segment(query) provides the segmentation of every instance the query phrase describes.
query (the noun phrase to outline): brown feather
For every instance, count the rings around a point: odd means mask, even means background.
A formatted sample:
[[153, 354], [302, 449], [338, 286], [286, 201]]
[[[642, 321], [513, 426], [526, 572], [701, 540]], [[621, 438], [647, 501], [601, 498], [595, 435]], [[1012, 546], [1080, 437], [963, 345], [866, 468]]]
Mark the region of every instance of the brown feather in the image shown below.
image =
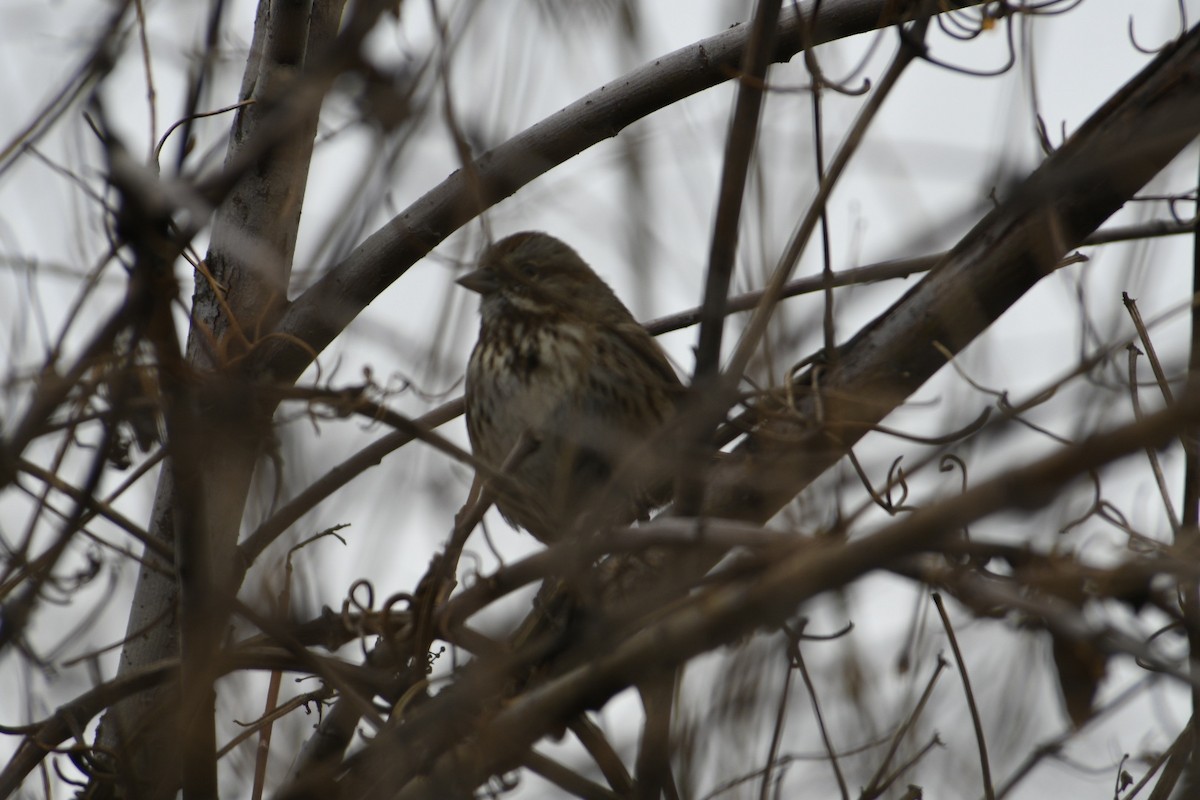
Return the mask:
[[486, 249], [477, 269], [459, 282], [482, 295], [480, 335], [470, 359], [466, 382], [467, 428], [476, 456], [498, 467], [526, 433], [538, 444], [511, 472], [520, 493], [497, 498], [503, 516], [547, 542], [582, 527], [630, 522], [645, 516], [650, 506], [663, 503], [672, 481], [654, 466], [664, 460], [651, 444], [683, 394], [683, 387], [662, 350], [611, 290], [569, 246], [547, 234], [528, 232], [511, 235]]

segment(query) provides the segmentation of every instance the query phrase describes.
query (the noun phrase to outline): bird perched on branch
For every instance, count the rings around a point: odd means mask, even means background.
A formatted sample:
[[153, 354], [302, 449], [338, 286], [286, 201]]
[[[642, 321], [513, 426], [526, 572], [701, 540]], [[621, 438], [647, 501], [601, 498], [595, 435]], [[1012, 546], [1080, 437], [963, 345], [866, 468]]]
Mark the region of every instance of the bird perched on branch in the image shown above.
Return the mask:
[[665, 456], [652, 443], [683, 395], [683, 387], [662, 350], [611, 290], [570, 246], [542, 232], [523, 232], [496, 242], [483, 253], [478, 269], [460, 278], [457, 283], [481, 295], [481, 327], [466, 375], [466, 419], [475, 456], [497, 468], [509, 461], [510, 491], [497, 493], [496, 504], [505, 518], [549, 544], [583, 527], [629, 523], [669, 500], [671, 482]]

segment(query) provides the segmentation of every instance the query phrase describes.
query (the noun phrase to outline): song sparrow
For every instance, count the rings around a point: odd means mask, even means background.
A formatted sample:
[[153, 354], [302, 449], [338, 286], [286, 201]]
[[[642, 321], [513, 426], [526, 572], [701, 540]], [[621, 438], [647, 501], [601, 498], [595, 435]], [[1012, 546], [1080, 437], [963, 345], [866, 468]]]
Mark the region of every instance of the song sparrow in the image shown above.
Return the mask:
[[475, 456], [499, 468], [523, 442], [510, 473], [515, 490], [498, 492], [496, 504], [504, 517], [548, 544], [586, 525], [627, 524], [668, 499], [671, 481], [662, 468], [663, 460], [653, 436], [672, 413], [684, 389], [661, 349], [610, 289], [572, 248], [552, 236], [526, 231], [505, 238], [484, 251], [478, 269], [460, 278], [457, 283], [481, 295], [481, 327], [466, 375], [466, 419]]

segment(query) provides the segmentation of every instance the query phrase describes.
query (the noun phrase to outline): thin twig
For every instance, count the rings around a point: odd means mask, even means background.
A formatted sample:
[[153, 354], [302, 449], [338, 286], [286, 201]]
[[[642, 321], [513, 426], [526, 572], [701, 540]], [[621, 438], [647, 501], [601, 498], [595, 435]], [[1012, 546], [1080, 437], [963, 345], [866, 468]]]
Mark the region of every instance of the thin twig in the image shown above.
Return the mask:
[[816, 720], [824, 744], [843, 800], [849, 800], [849, 794], [847, 785], [841, 771], [836, 751], [831, 740], [823, 718], [818, 697], [801, 652], [798, 634], [791, 631], [788, 627], [783, 626], [788, 635], [792, 664], [799, 670], [810, 698]]
[[790, 655], [788, 667], [785, 671], [784, 680], [777, 706], [776, 716], [766, 762], [762, 772], [762, 780], [760, 785], [759, 800], [768, 800], [769, 792], [772, 782], [772, 775], [773, 769], [777, 762], [787, 711], [793, 672]]
[[244, 539], [238, 551], [243, 568], [253, 563], [266, 547], [298, 520], [334, 492], [371, 467], [379, 464], [383, 457], [417, 438], [417, 433], [422, 430], [431, 430], [460, 415], [464, 407], [463, 399], [459, 397], [444, 404], [413, 421], [410, 428], [398, 430], [370, 444], [332, 469], [321, 478], [306, 488]]
[[794, 231], [786, 249], [764, 289], [762, 299], [749, 321], [726, 371], [731, 376], [741, 376], [758, 346], [781, 295], [782, 289], [802, 255], [811, 235], [819, 221], [830, 196], [882, 105], [909, 64], [922, 54], [918, 49], [929, 23], [929, 17], [923, 17], [914, 22], [910, 33], [902, 36], [897, 54], [878, 86], [860, 112], [845, 141], [830, 164], [829, 170], [808, 210]]
[[[1147, 447], [1145, 452], [1173, 533], [1177, 537], [1180, 530], [1180, 522], [1170, 495], [1166, 482], [1157, 454], [1156, 447]], [[1137, 382], [1136, 360], [1140, 352], [1137, 347], [1131, 345], [1127, 348], [1128, 356], [1128, 377], [1131, 402], [1135, 420], [1145, 418], [1140, 403]]]
[[612, 788], [621, 796], [628, 796], [633, 788], [633, 780], [621, 759], [598, 726], [584, 713], [571, 721], [568, 726], [599, 768]]
[[[1182, 516], [1183, 526], [1177, 535], [1176, 544], [1189, 549], [1194, 548], [1200, 535], [1200, 426], [1188, 426], [1181, 435], [1185, 458]], [[1188, 396], [1200, 386], [1200, 305], [1196, 304], [1200, 288], [1200, 213], [1196, 213], [1192, 244], [1193, 252], [1191, 326], [1187, 375], [1185, 390]], [[1200, 582], [1192, 580], [1180, 586], [1180, 602], [1190, 654], [1189, 662], [1193, 678], [1200, 678]], [[1190, 736], [1189, 768], [1183, 795], [1196, 794], [1200, 789], [1200, 739], [1196, 726], [1200, 716], [1200, 689], [1193, 685], [1191, 696], [1192, 702], [1192, 715], [1188, 729]]]
[[934, 669], [918, 702], [903, 724], [893, 736], [888, 750], [870, 781], [860, 794], [861, 800], [868, 800], [886, 791], [890, 779], [885, 779], [885, 774], [896, 754], [902, 741], [922, 713], [943, 670], [948, 664], [939, 654]]
[[586, 778], [563, 765], [532, 749], [523, 759], [522, 765], [571, 795], [586, 800], [618, 800], [622, 796]]
[[995, 800], [995, 792], [992, 782], [988, 756], [982, 725], [966, 668], [958, 643], [940, 593], [933, 592], [932, 597], [942, 621], [948, 637], [963, 684], [978, 746], [984, 790], [986, 800]]
[[735, 106], [727, 135], [722, 174], [706, 275], [704, 302], [700, 314], [700, 326], [693, 383], [703, 385], [718, 372], [728, 290], [734, 264], [745, 184], [757, 134], [764, 93], [763, 89], [773, 47], [782, 0], [758, 0], [743, 60], [741, 74], [745, 79], [739, 82]]

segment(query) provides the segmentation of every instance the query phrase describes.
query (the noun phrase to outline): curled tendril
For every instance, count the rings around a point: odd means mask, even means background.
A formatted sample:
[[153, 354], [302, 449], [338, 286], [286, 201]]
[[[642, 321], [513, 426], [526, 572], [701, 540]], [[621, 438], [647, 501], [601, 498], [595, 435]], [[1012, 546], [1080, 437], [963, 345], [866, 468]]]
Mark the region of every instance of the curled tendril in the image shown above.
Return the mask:
[[976, 14], [968, 10], [952, 10], [944, 14], [938, 15], [936, 22], [940, 30], [946, 35], [960, 41], [970, 41], [978, 36], [991, 25], [985, 21], [990, 18], [985, 12]]
[[[859, 74], [864, 71], [867, 65], [874, 56], [885, 37], [885, 32], [881, 29], [871, 40], [858, 64], [848, 71], [847, 75], [839, 83], [844, 87]], [[871, 85], [870, 79], [864, 77], [862, 83], [862, 89], [859, 93], [864, 94], [870, 89]]]
[[1182, 226], [1193, 227], [1200, 219], [1200, 211], [1194, 211], [1189, 214], [1182, 214], [1179, 209], [1179, 204], [1196, 204], [1200, 198], [1195, 190], [1171, 194], [1137, 194], [1132, 201], [1141, 203], [1156, 202], [1165, 202], [1168, 206], [1169, 213], [1174, 223]]
[[890, 515], [894, 515], [896, 510], [888, 499], [879, 495], [871, 483], [865, 471], [854, 452], [852, 448], [847, 454], [850, 462], [858, 477], [874, 503]]
[[807, 633], [803, 630], [807, 621], [803, 621], [806, 623], [799, 626], [794, 630], [790, 627], [786, 625], [782, 627], [790, 641], [830, 641], [838, 639], [848, 635], [854, 630], [855, 626], [852, 621], [848, 621], [843, 627], [832, 632], [824, 634], [812, 633]]
[[380, 610], [384, 613], [391, 613], [394, 606], [402, 602], [407, 604], [410, 611], [414, 602], [414, 598], [412, 594], [407, 592], [398, 592], [388, 597]]
[[994, 20], [1000, 18], [1005, 22], [1005, 39], [1008, 56], [1005, 63], [1000, 67], [990, 70], [979, 70], [953, 64], [933, 56], [925, 49], [919, 56], [928, 63], [959, 74], [976, 77], [995, 77], [1006, 74], [1016, 63], [1016, 50], [1011, 15], [993, 16], [985, 12], [980, 17], [979, 27], [969, 35], [961, 33], [956, 34], [949, 30], [946, 24], [942, 24], [941, 17], [938, 18], [940, 27], [948, 36], [963, 41], [967, 41], [994, 27]]
[[[1164, 634], [1178, 630], [1183, 630], [1183, 623], [1179, 621], [1172, 621], [1149, 635], [1146, 640], [1147, 645]], [[1140, 657], [1136, 657], [1135, 660], [1139, 667], [1151, 671], [1157, 672], [1161, 671], [1153, 665], [1145, 661]]]
[[[350, 586], [345, 600], [343, 600], [341, 613], [343, 625], [349, 630], [358, 630], [360, 626], [352, 619], [352, 613], [356, 612], [365, 616], [373, 610], [375, 599], [375, 591], [372, 583], [366, 579], [359, 579]], [[366, 602], [361, 601], [358, 597], [360, 590], [366, 593]]]
[[[886, 499], [889, 507], [897, 511], [906, 509], [905, 504], [909, 496], [909, 490], [905, 473], [901, 464], [903, 456], [899, 456], [891, 464], [888, 471], [888, 483], [886, 491]], [[902, 490], [898, 501], [894, 500], [892, 496], [893, 490], [898, 487]]]
[[1196, 205], [1198, 199], [1197, 193], [1193, 191], [1169, 199], [1168, 206], [1173, 219], [1181, 224], [1189, 225], [1193, 225], [1200, 221], [1200, 209], [1195, 209], [1190, 216], [1186, 217], [1181, 216], [1177, 209], [1177, 204], [1183, 202], [1188, 202]]
[[1005, 40], [1008, 53], [1006, 63], [994, 70], [978, 70], [952, 64], [934, 57], [924, 51], [921, 57], [929, 63], [960, 74], [978, 77], [996, 77], [1009, 72], [1016, 63], [1016, 50], [1014, 38], [1014, 20], [1019, 16], [1053, 16], [1067, 13], [1081, 4], [1083, 0], [1043, 0], [1042, 2], [1020, 3], [1001, 2], [994, 4], [985, 4], [977, 9], [964, 9], [937, 15], [936, 22], [942, 32], [950, 38], [962, 42], [970, 41], [991, 30], [1000, 22], [1005, 23]]
[[894, 428], [880, 425], [872, 425], [872, 430], [893, 437], [916, 443], [934, 446], [948, 445], [968, 438], [982, 429], [989, 419], [991, 414], [991, 408], [985, 408], [979, 416], [965, 426], [942, 436], [932, 437], [925, 437], [900, 431]]
[[[82, 789], [87, 788], [87, 783], [65, 774], [62, 769], [58, 759], [52, 759], [51, 763], [54, 771], [57, 777], [66, 784], [72, 786]], [[73, 747], [72, 751], [68, 752], [68, 758], [85, 774], [91, 774], [80, 766], [85, 759], [81, 757], [77, 757], [77, 753], [83, 752]]]
[[839, 94], [852, 97], [865, 95], [871, 89], [869, 80], [863, 79], [861, 88], [853, 89], [847, 85], [854, 75], [853, 70], [844, 81], [835, 81], [826, 75], [818, 62], [815, 51], [811, 49], [805, 49], [805, 64], [813, 78], [813, 82], [809, 90], [823, 90], [827, 89]]
[[470, 565], [462, 569], [462, 574], [463, 588], [468, 588], [483, 579], [484, 571], [483, 559], [476, 553], [471, 550], [464, 550], [460, 557], [460, 566], [463, 561], [471, 561]]
[[966, 493], [968, 486], [968, 471], [967, 466], [961, 458], [953, 454], [944, 454], [939, 462], [939, 471], [944, 472], [951, 472], [957, 467], [961, 474], [961, 492]]
[[44, 588], [48, 589], [52, 588], [61, 593], [64, 597], [45, 596], [47, 601], [56, 604], [69, 604], [72, 596], [76, 591], [92, 583], [101, 573], [105, 560], [102, 552], [95, 543], [89, 543], [86, 552], [84, 565], [67, 575], [48, 574], [45, 579]]
[[1027, 4], [1020, 9], [1021, 13], [1039, 16], [1054, 16], [1068, 13], [1083, 4], [1083, 0], [1043, 0], [1043, 2], [1036, 2]]
[[[85, 747], [77, 747], [71, 748], [66, 751], [67, 756], [81, 773], [98, 783], [113, 783], [119, 775], [109, 767], [119, 762], [116, 751], [98, 744]], [[82, 731], [78, 731], [75, 735], [82, 740]]]
[[1155, 56], [1162, 52], [1174, 42], [1183, 37], [1188, 28], [1186, 9], [1182, 0], [1178, 0], [1177, 5], [1179, 13], [1179, 30], [1176, 36], [1157, 48], [1144, 47], [1138, 43], [1135, 33], [1135, 26], [1133, 14], [1129, 16], [1127, 28], [1129, 41], [1135, 50], [1146, 55]]
[[1118, 508], [1106, 500], [1102, 500], [1096, 515], [1127, 535], [1130, 539], [1128, 546], [1131, 551], [1140, 555], [1152, 555], [1161, 554], [1166, 548], [1165, 544], [1135, 529]]
[[[961, 474], [961, 492], [966, 493], [969, 483], [969, 475], [966, 463], [959, 457], [953, 454], [944, 454], [939, 462], [939, 471], [944, 472], [951, 472], [957, 467]], [[970, 541], [971, 538], [968, 526], [964, 525], [961, 529], [962, 536], [964, 540]]]
[[380, 615], [381, 635], [386, 639], [390, 640], [396, 637], [397, 631], [392, 628], [394, 606], [402, 603], [406, 604], [407, 610], [412, 611], [415, 600], [412, 594], [405, 592], [397, 592], [387, 598], [382, 607]]
[[[1040, 113], [1035, 116], [1035, 132], [1041, 149], [1046, 157], [1052, 156], [1057, 148], [1050, 139], [1050, 136], [1044, 120]], [[1064, 141], [1067, 137], [1065, 125], [1063, 121], [1059, 139]]]

